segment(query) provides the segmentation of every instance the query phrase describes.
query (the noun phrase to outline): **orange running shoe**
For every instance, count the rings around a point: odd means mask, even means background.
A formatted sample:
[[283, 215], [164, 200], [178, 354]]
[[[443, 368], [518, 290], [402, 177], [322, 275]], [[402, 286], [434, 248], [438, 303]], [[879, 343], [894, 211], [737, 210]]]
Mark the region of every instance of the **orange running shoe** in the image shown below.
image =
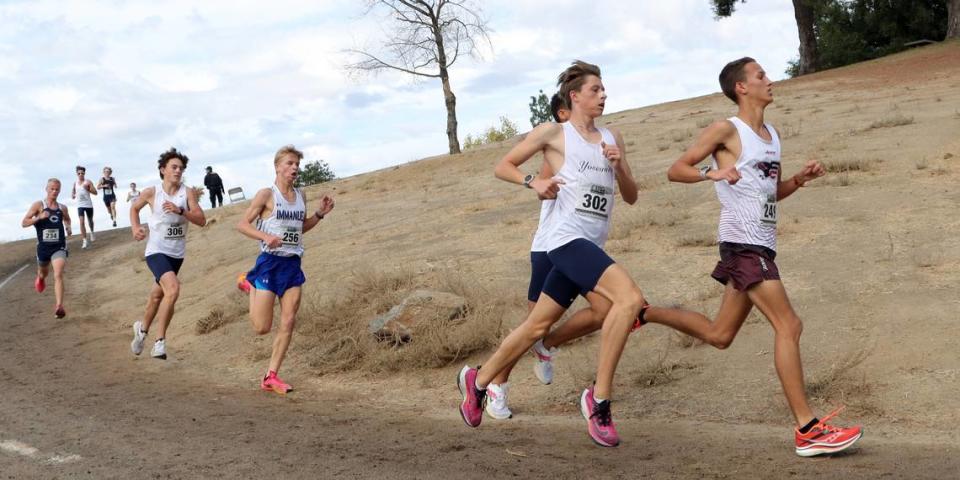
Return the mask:
[[237, 288], [246, 294], [250, 294], [251, 289], [251, 285], [246, 279], [246, 272], [239, 274], [237, 281]]
[[261, 389], [265, 391], [272, 391], [279, 394], [284, 395], [289, 392], [293, 391], [293, 387], [285, 383], [277, 376], [276, 372], [270, 371], [263, 379], [261, 383]]
[[862, 426], [857, 426], [845, 428], [828, 425], [826, 422], [842, 411], [844, 407], [841, 407], [823, 418], [806, 433], [801, 433], [798, 428], [795, 432], [796, 453], [800, 456], [807, 457], [840, 452], [854, 445], [862, 437]]

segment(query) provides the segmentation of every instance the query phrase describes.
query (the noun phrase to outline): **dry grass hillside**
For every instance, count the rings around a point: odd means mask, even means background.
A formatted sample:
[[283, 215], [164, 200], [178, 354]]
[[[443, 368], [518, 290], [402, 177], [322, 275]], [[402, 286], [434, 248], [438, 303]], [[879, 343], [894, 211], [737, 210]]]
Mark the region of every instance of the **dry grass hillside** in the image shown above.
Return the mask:
[[[794, 305], [805, 324], [802, 344], [807, 378], [819, 412], [846, 403], [845, 418], [900, 431], [931, 431], [958, 441], [960, 366], [955, 337], [960, 285], [960, 189], [960, 43], [953, 42], [777, 84], [767, 119], [779, 129], [784, 144], [783, 173], [791, 176], [807, 158], [827, 163], [830, 173], [782, 203], [778, 263]], [[304, 303], [285, 376], [294, 385], [348, 391], [359, 403], [400, 405], [419, 415], [454, 416], [454, 373], [464, 362], [477, 362], [524, 313], [530, 239], [537, 222], [538, 202], [530, 191], [493, 179], [492, 167], [514, 142], [505, 142], [450, 156], [430, 158], [308, 189], [308, 199], [315, 202], [324, 190], [335, 194], [338, 207], [306, 239]], [[708, 276], [718, 257], [714, 238], [719, 207], [710, 184], [669, 185], [664, 173], [701, 127], [736, 112], [728, 100], [718, 94], [605, 115], [601, 123], [624, 133], [630, 163], [642, 186], [639, 203], [617, 205], [608, 251], [631, 272], [652, 304], [680, 304], [714, 314], [722, 288]], [[771, 327], [755, 312], [733, 345], [723, 352], [687, 340], [660, 326], [647, 326], [630, 340], [617, 376], [617, 417], [678, 417], [740, 423], [790, 424], [773, 365]], [[233, 286], [237, 273], [251, 267], [258, 247], [233, 229], [244, 204], [208, 212], [209, 226], [190, 229], [183, 291], [167, 344], [174, 362], [185, 362], [239, 388], [252, 388], [269, 354], [270, 337], [254, 338], [244, 315], [245, 300]], [[74, 250], [74, 257], [87, 257], [98, 270], [70, 271], [89, 290], [81, 301], [74, 286], [70, 321], [89, 321], [92, 329], [126, 331], [139, 316], [152, 280], [142, 258], [144, 245], [122, 237], [114, 242], [100, 241], [89, 251]], [[366, 334], [366, 321], [389, 308], [408, 291], [423, 286], [461, 293], [471, 304], [467, 322], [421, 333], [422, 342], [399, 348], [380, 345]], [[589, 337], [560, 351], [556, 384], [539, 386], [526, 359], [516, 370], [511, 404], [518, 415], [576, 414], [576, 395], [592, 377], [597, 338]], [[4, 245], [4, 261], [14, 253]]]

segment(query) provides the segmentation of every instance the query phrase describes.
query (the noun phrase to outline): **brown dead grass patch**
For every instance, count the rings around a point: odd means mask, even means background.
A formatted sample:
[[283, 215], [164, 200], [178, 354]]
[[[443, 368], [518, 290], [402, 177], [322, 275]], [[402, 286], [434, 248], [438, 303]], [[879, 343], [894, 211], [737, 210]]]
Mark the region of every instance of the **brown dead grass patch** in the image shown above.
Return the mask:
[[[491, 348], [500, 340], [503, 318], [513, 297], [503, 292], [493, 292], [476, 282], [473, 277], [460, 270], [446, 270], [417, 275], [409, 269], [365, 270], [356, 272], [346, 292], [329, 301], [322, 301], [319, 297], [307, 299], [302, 310], [305, 319], [301, 347], [307, 350], [308, 363], [320, 374], [349, 371], [369, 373], [443, 367], [465, 358], [473, 353]], [[411, 342], [404, 344], [378, 341], [369, 331], [368, 322], [398, 304], [412, 291], [419, 288], [425, 288], [453, 293], [466, 298], [467, 307], [464, 317], [451, 320], [439, 319], [413, 327]]]

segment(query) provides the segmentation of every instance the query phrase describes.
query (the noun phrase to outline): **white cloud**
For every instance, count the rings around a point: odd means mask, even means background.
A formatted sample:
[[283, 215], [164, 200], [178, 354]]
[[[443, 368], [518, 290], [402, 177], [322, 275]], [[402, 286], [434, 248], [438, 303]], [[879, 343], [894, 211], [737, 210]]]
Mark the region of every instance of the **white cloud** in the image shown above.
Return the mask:
[[27, 92], [27, 97], [32, 104], [37, 108], [47, 113], [62, 114], [71, 112], [80, 100], [81, 96], [80, 92], [75, 88], [68, 86], [51, 86], [34, 89]]

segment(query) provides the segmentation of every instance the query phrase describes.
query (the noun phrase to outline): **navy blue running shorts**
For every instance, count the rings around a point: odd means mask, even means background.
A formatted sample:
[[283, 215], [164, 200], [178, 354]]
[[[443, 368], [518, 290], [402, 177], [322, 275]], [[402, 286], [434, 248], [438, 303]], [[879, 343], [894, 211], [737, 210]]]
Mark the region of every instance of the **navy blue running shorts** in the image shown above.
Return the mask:
[[159, 253], [146, 256], [146, 263], [153, 274], [155, 278], [156, 283], [159, 283], [160, 278], [166, 273], [171, 271], [177, 276], [184, 260], [185, 259], [171, 257], [164, 254]]
[[566, 281], [572, 282], [583, 296], [594, 290], [604, 272], [615, 263], [599, 246], [585, 239], [576, 239], [547, 253], [554, 267], [547, 279], [544, 287], [544, 291], [556, 289], [563, 291], [559, 285]]
[[531, 269], [531, 275], [528, 290], [528, 300], [532, 302], [536, 302], [543, 288], [547, 277], [553, 267], [553, 265], [548, 256], [547, 252], [543, 251], [530, 251]]

